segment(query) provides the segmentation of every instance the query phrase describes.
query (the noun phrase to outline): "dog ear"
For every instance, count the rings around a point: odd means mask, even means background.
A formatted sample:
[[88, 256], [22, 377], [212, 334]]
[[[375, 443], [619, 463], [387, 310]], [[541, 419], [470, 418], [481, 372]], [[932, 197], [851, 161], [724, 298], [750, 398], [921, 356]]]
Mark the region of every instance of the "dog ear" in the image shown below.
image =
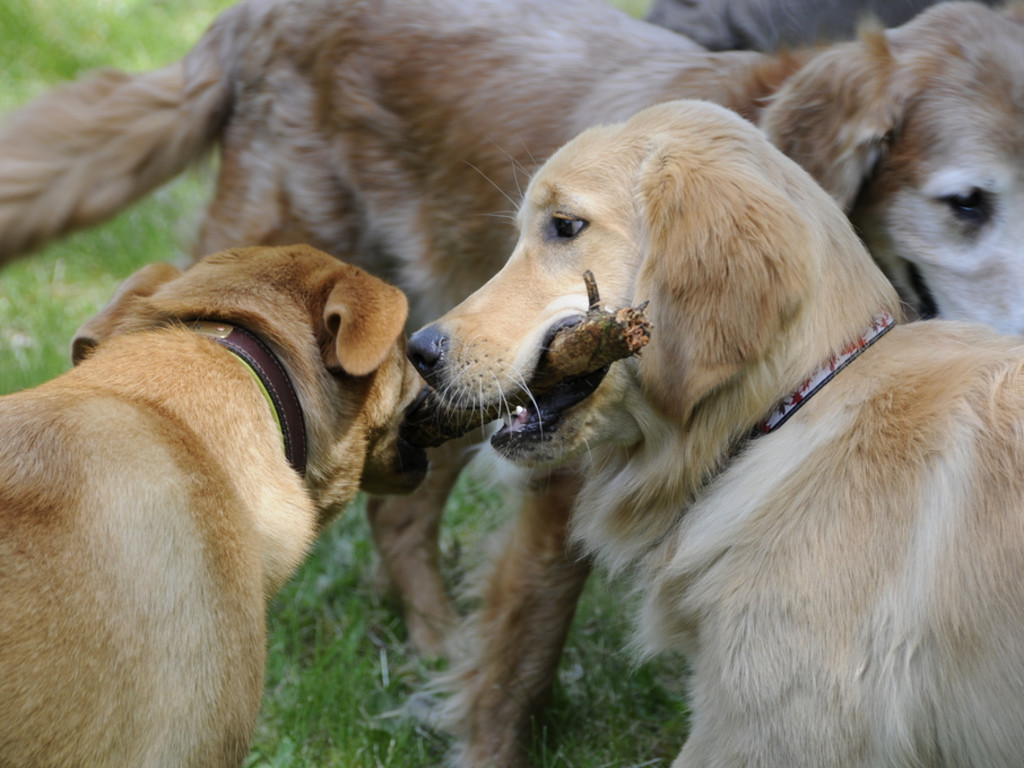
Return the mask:
[[120, 285], [112, 299], [93, 317], [84, 323], [76, 332], [72, 340], [71, 351], [72, 362], [76, 365], [86, 358], [96, 346], [111, 335], [136, 299], [152, 295], [159, 287], [181, 275], [181, 270], [171, 264], [163, 263], [153, 263], [142, 268], [129, 277]]
[[392, 346], [403, 332], [408, 313], [407, 299], [400, 290], [353, 266], [344, 265], [341, 275], [328, 296], [323, 313], [323, 332], [326, 336], [322, 344], [325, 365], [330, 370], [340, 369], [352, 376], [365, 376], [376, 370], [388, 355]]
[[638, 189], [649, 240], [638, 274], [635, 298], [649, 300], [648, 314], [655, 331], [640, 360], [641, 375], [648, 398], [666, 414], [683, 420], [700, 399], [767, 354], [787, 321], [795, 314], [809, 285], [808, 266], [803, 263], [811, 239], [793, 204], [758, 172], [742, 174], [724, 171], [715, 163], [704, 163], [675, 137], [664, 139], [660, 148], [641, 166]]
[[884, 32], [877, 28], [862, 30], [860, 40], [830, 47], [814, 58], [787, 81], [773, 98], [761, 118], [760, 125], [774, 144], [811, 174], [816, 180], [849, 213], [863, 184], [887, 150], [889, 139], [902, 116], [905, 99], [894, 80], [895, 62]]

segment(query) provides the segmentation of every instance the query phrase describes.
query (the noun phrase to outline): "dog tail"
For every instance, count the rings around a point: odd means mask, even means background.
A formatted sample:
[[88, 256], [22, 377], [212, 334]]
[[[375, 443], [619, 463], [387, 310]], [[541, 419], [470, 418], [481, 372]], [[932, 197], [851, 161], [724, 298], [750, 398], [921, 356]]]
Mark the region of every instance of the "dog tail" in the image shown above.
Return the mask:
[[159, 70], [133, 75], [111, 69], [101, 70], [71, 84], [53, 90], [11, 115], [0, 133], [0, 264], [43, 245], [49, 240], [108, 218], [181, 172], [211, 149], [232, 106], [231, 61], [253, 20], [242, 4], [221, 15], [199, 42], [182, 60]]

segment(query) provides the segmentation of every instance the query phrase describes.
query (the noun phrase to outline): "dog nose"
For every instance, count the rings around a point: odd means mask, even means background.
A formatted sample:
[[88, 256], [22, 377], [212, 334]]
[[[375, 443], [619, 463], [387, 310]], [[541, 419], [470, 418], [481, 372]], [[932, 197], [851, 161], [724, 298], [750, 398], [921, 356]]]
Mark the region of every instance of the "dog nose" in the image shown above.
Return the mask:
[[407, 356], [417, 370], [428, 383], [435, 387], [439, 368], [443, 362], [448, 343], [448, 336], [436, 325], [431, 325], [416, 332], [409, 339], [407, 346]]

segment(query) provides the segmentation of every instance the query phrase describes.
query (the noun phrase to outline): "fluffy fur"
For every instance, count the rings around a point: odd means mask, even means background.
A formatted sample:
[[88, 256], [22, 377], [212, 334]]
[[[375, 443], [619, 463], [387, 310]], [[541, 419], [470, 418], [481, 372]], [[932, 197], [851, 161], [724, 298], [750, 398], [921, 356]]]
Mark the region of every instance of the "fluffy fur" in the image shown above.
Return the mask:
[[[1018, 84], [1024, 71], [1024, 34], [1016, 8], [1003, 14], [973, 3], [944, 3], [891, 33], [866, 32], [863, 40], [778, 56], [744, 52], [707, 53], [687, 38], [631, 18], [595, 0], [571, 0], [557, 8], [538, 0], [420, 3], [404, 0], [249, 0], [224, 13], [186, 58], [161, 70], [133, 76], [110, 70], [54, 91], [10, 116], [0, 142], [0, 260], [116, 213], [217, 146], [222, 154], [217, 190], [194, 250], [200, 255], [239, 245], [308, 242], [331, 252], [350, 253], [360, 266], [391, 275], [412, 297], [414, 322], [424, 322], [473, 291], [502, 264], [514, 235], [492, 217], [513, 208], [530, 173], [560, 145], [589, 125], [626, 118], [638, 109], [672, 98], [703, 98], [723, 104], [758, 122], [856, 216], [866, 216], [869, 247], [915, 309], [924, 298], [906, 270], [913, 263], [942, 315], [980, 319], [1004, 330], [1024, 330], [1016, 251], [1022, 236], [1006, 215], [1024, 195], [1015, 175], [1020, 139], [1014, 129], [1024, 105]], [[990, 217], [963, 216], [978, 192]]]
[[[411, 327], [419, 327], [463, 299], [500, 268], [516, 240], [510, 216], [531, 173], [560, 145], [591, 124], [624, 119], [639, 109], [674, 97], [714, 100], [757, 122], [815, 176], [848, 211], [912, 311], [983, 320], [1007, 331], [1024, 331], [1024, 219], [1011, 213], [1024, 207], [1020, 125], [1024, 124], [1024, 32], [1015, 9], [1002, 13], [969, 3], [943, 4], [896, 31], [866, 30], [860, 41], [775, 56], [744, 52], [707, 53], [686, 38], [635, 20], [595, 0], [247, 0], [222, 15], [185, 59], [158, 71], [134, 75], [108, 71], [51, 93], [11, 116], [0, 139], [0, 261], [113, 214], [215, 147], [221, 155], [216, 190], [193, 248], [196, 255], [239, 245], [309, 242], [389, 279], [409, 293]], [[513, 765], [547, 690], [586, 563], [566, 562], [563, 528], [569, 507], [559, 486], [538, 478], [522, 526], [540, 526], [516, 540], [539, 546], [510, 549], [485, 592], [497, 602], [480, 623], [482, 645], [460, 674], [459, 731], [470, 743], [465, 761]], [[466, 459], [457, 448], [436, 452], [422, 491], [401, 501], [373, 500], [368, 514], [385, 573], [403, 602], [412, 645], [436, 654], [456, 619], [437, 566], [437, 532], [445, 499]], [[529, 624], [534, 642], [519, 642]], [[495, 691], [514, 691], [503, 704]]]
[[[131, 277], [108, 307], [79, 331], [74, 347], [82, 363], [57, 379], [0, 401], [0, 544], [0, 752], [4, 766], [133, 766], [235, 766], [243, 763], [264, 687], [264, 605], [302, 561], [318, 530], [364, 489], [410, 491], [425, 475], [425, 458], [399, 443], [398, 423], [422, 383], [404, 356], [405, 299], [401, 292], [362, 271], [307, 247], [240, 249], [209, 257], [185, 272], [158, 263]], [[303, 408], [309, 452], [304, 478], [288, 464], [274, 413], [250, 370], [220, 344], [181, 325], [203, 317], [241, 325], [268, 343], [285, 367]]]
[[[609, 306], [648, 302], [654, 336], [639, 358], [614, 363], [593, 395], [543, 423], [545, 430], [517, 441], [491, 441], [509, 459], [527, 465], [558, 464], [583, 455], [587, 465], [573, 520], [574, 536], [612, 568], [635, 567], [642, 600], [638, 642], [643, 651], [682, 650], [692, 666], [692, 731], [674, 766], [1017, 766], [1024, 757], [1024, 474], [1024, 341], [975, 325], [935, 320], [898, 326], [875, 342], [773, 433], [752, 437], [754, 426], [818, 367], [863, 333], [881, 310], [899, 316], [898, 299], [838, 208], [802, 169], [781, 154], [750, 124], [714, 104], [683, 101], [650, 108], [623, 124], [589, 130], [560, 150], [530, 182], [520, 216], [520, 238], [506, 267], [475, 294], [411, 340], [444, 344], [428, 373], [456, 407], [491, 405], [529, 379], [550, 329], [587, 310], [581, 271], [592, 270]], [[520, 431], [526, 417], [517, 417], [503, 432]]]

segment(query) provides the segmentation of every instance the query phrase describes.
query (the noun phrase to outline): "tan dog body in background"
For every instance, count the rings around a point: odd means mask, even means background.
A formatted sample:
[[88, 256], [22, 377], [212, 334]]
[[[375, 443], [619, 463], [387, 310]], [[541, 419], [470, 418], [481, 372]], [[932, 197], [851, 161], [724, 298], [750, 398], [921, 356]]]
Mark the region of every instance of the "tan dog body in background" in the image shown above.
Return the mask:
[[899, 325], [876, 340], [774, 431], [752, 438], [752, 431], [820, 366], [858, 340], [884, 311], [899, 317], [898, 299], [833, 201], [747, 122], [712, 104], [682, 101], [645, 110], [624, 124], [590, 130], [559, 151], [530, 182], [520, 215], [520, 239], [506, 267], [472, 297], [409, 341], [413, 351], [444, 336], [446, 351], [429, 374], [455, 407], [476, 408], [502, 402], [530, 378], [550, 329], [585, 313], [589, 303], [579, 274], [591, 270], [609, 307], [647, 302], [653, 337], [639, 358], [615, 363], [590, 397], [552, 417], [543, 399], [510, 421], [491, 441], [500, 453], [529, 466], [585, 457], [584, 483], [573, 518], [574, 535], [614, 569], [635, 567], [641, 596], [638, 639], [644, 651], [681, 650], [692, 668], [692, 731], [674, 766], [986, 766], [1010, 768], [1024, 763], [1024, 415], [1024, 341], [969, 324], [935, 321]]
[[854, 216], [867, 218], [870, 250], [884, 249], [883, 266], [915, 310], [922, 304], [922, 283], [943, 316], [984, 321], [1002, 330], [1024, 332], [1024, 269], [1015, 258], [1024, 236], [1007, 213], [1024, 199], [1014, 127], [1024, 112], [1024, 97], [1014, 85], [1024, 77], [1024, 28], [1015, 7], [1005, 14], [976, 3], [943, 3], [894, 31], [866, 33], [864, 39], [779, 56], [743, 51], [709, 53], [682, 35], [642, 22], [596, 0], [566, 0], [557, 6], [538, 0], [248, 0], [224, 13], [185, 59], [159, 71], [132, 76], [111, 70], [55, 91], [9, 117], [0, 145], [0, 261], [108, 217], [218, 146], [221, 158], [217, 189], [193, 251], [197, 256], [238, 245], [304, 243], [352, 256], [353, 263], [392, 279], [412, 297], [412, 324], [427, 322], [476, 288], [502, 265], [514, 239], [511, 227], [496, 226], [495, 215], [512, 212], [530, 175], [555, 149], [588, 126], [626, 118], [639, 109], [673, 98], [702, 98], [722, 104], [759, 123]]
[[[339, 254], [405, 288], [411, 299], [410, 324], [417, 328], [463, 299], [501, 268], [514, 243], [514, 228], [502, 219], [515, 208], [530, 175], [555, 149], [587, 126], [627, 118], [633, 111], [670, 98], [713, 99], [756, 121], [819, 180], [855, 218], [876, 257], [912, 308], [990, 322], [1005, 330], [1024, 331], [1024, 217], [1024, 172], [1017, 126], [1024, 124], [1024, 94], [1011, 84], [1024, 81], [1024, 28], [1008, 15], [970, 4], [949, 4], [895, 31], [793, 55], [769, 56], [748, 52], [707, 53], [687, 39], [628, 17], [595, 0], [303, 0], [249, 0], [226, 12], [182, 62], [138, 77], [110, 72], [60, 90], [13, 115], [0, 139], [0, 260], [113, 214], [213, 149], [220, 148], [220, 177], [193, 253], [201, 254], [237, 245], [306, 242]], [[564, 529], [573, 501], [573, 479], [562, 474], [553, 482], [541, 480], [525, 501], [515, 532], [481, 591], [480, 647], [464, 655], [453, 709], [466, 764], [515, 764], [532, 732], [530, 717], [545, 699], [589, 564], [565, 553]], [[466, 458], [438, 451], [423, 490], [408, 499], [370, 502], [371, 527], [387, 573], [402, 598], [413, 646], [438, 653], [455, 618], [438, 569], [437, 533], [445, 499]]]
[[[128, 281], [113, 302], [79, 332], [75, 350], [88, 358], [63, 376], [0, 402], [0, 643], [0, 763], [11, 766], [234, 766], [244, 760], [262, 697], [266, 603], [301, 562], [320, 528], [354, 498], [358, 489], [408, 491], [424, 476], [425, 463], [398, 443], [397, 424], [421, 383], [403, 355], [405, 300], [400, 291], [357, 269], [307, 247], [241, 250], [212, 256], [183, 273], [167, 265], [148, 266]], [[235, 323], [258, 335], [284, 364], [305, 414], [308, 460], [304, 478], [287, 463], [273, 409], [249, 370], [231, 351], [180, 324], [202, 318]]]

